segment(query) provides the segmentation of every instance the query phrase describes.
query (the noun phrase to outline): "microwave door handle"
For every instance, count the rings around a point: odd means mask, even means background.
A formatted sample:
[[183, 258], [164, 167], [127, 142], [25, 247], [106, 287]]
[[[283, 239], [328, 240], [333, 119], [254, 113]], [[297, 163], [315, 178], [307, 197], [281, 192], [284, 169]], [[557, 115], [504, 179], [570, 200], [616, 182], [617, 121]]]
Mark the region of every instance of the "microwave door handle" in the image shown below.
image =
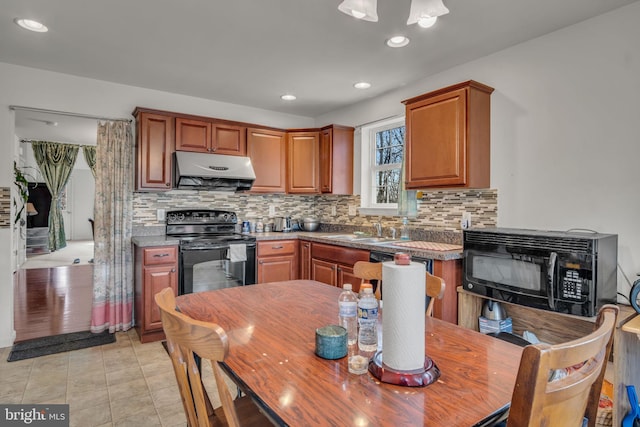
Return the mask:
[[554, 293], [555, 273], [557, 257], [557, 252], [551, 252], [549, 258], [548, 274], [547, 275], [549, 287], [548, 290], [548, 300], [549, 306], [552, 310], [555, 309], [555, 297]]

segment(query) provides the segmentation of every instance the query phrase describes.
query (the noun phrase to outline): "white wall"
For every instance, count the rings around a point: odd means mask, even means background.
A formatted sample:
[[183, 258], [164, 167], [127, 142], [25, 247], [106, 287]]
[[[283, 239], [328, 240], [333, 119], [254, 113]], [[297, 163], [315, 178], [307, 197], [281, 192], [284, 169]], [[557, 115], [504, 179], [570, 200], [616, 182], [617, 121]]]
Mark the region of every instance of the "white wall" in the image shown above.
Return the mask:
[[[7, 156], [0, 156], [0, 187], [13, 187], [12, 161], [18, 156], [19, 146], [15, 139], [13, 111], [9, 110], [9, 105], [16, 105], [110, 117], [129, 117], [136, 106], [173, 111], [253, 123], [280, 128], [305, 128], [313, 126], [313, 120], [306, 117], [285, 114], [197, 98], [111, 83], [0, 63], [0, 149]], [[0, 228], [0, 348], [13, 344], [13, 273], [16, 264], [12, 250], [12, 242], [17, 236], [10, 228]]]
[[[491, 187], [498, 189], [498, 226], [561, 230], [573, 228], [585, 228], [619, 235], [618, 263], [632, 282], [640, 272], [640, 152], [640, 50], [637, 45], [640, 38], [640, 2], [626, 7], [454, 68], [371, 101], [317, 118], [316, 125], [337, 122], [348, 125], [356, 125], [403, 112], [402, 100], [442, 87], [471, 79], [487, 84], [495, 88], [492, 98]], [[623, 275], [618, 274], [618, 290], [628, 296], [630, 287]]]

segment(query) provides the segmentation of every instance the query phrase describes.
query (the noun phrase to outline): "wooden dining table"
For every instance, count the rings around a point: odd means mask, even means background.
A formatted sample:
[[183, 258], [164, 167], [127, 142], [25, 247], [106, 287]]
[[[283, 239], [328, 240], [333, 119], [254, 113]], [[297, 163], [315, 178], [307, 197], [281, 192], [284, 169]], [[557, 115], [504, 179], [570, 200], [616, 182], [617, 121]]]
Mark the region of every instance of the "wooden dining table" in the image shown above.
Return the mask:
[[218, 324], [227, 332], [229, 341], [229, 353], [222, 366], [239, 387], [257, 403], [276, 425], [303, 426], [434, 426], [461, 427], [478, 426], [508, 409], [522, 351], [521, 347], [435, 318], [425, 317], [425, 351], [441, 371], [440, 379], [430, 385], [419, 387], [400, 386], [381, 382], [370, 373], [359, 375], [348, 373], [347, 357], [335, 360], [322, 359], [315, 354], [315, 332], [317, 328], [338, 323], [338, 297], [341, 289], [311, 280], [294, 280], [223, 289], [183, 295], [176, 299], [180, 311], [193, 318]]

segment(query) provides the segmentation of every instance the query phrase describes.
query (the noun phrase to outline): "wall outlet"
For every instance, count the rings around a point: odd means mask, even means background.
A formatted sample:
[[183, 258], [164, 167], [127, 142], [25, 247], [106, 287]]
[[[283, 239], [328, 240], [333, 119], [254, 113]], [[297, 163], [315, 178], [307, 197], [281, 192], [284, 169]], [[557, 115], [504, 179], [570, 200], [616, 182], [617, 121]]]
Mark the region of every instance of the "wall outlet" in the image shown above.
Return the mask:
[[157, 209], [156, 213], [156, 217], [158, 221], [164, 221], [165, 219], [165, 209]]
[[331, 214], [332, 216], [336, 216], [337, 214], [337, 210], [336, 205], [332, 205], [331, 208]]
[[464, 212], [462, 216], [461, 223], [461, 229], [469, 229], [471, 226], [471, 213], [469, 212]]
[[275, 216], [275, 205], [271, 204], [273, 205], [269, 205], [269, 209], [268, 214], [270, 217]]
[[350, 216], [356, 216], [357, 214], [357, 209], [355, 205], [349, 205], [348, 210], [349, 217]]

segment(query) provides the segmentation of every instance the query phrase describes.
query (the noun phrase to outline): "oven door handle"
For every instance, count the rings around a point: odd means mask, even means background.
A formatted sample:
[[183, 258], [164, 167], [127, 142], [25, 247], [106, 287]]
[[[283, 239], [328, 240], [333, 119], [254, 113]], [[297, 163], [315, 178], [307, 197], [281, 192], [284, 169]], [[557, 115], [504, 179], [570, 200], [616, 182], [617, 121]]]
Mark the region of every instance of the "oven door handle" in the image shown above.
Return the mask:
[[555, 308], [555, 274], [557, 259], [557, 252], [551, 252], [549, 256], [549, 261], [547, 277], [548, 289], [548, 302], [549, 306], [553, 311]]

